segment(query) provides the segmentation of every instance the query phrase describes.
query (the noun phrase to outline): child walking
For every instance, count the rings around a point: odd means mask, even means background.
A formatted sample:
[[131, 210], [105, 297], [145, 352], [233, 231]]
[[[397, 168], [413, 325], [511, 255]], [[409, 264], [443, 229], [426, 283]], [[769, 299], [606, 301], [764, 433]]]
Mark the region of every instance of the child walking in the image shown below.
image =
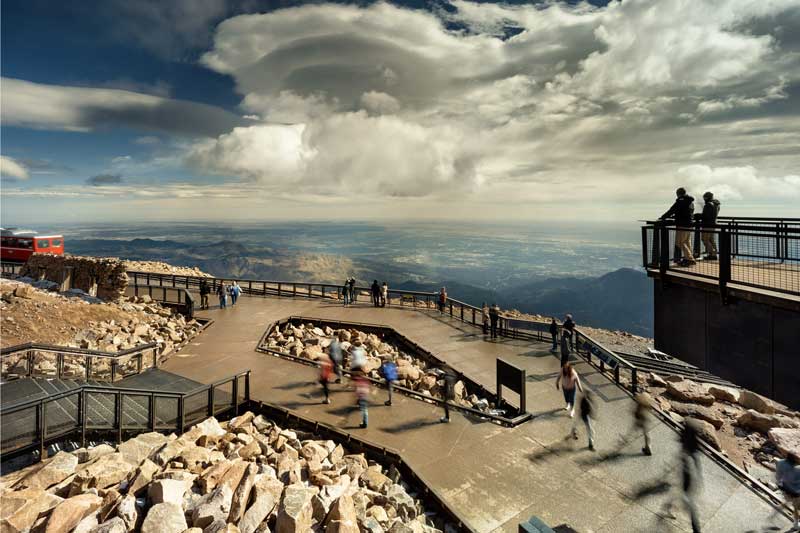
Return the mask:
[[320, 373], [319, 380], [324, 392], [324, 397], [323, 404], [330, 404], [331, 402], [329, 396], [329, 384], [332, 373], [333, 364], [329, 356], [323, 353], [323, 355], [320, 361]]
[[576, 388], [583, 393], [584, 391], [578, 374], [569, 362], [562, 366], [562, 368], [556, 381], [556, 390], [561, 384], [566, 405], [565, 408], [569, 413], [571, 419], [574, 415]]

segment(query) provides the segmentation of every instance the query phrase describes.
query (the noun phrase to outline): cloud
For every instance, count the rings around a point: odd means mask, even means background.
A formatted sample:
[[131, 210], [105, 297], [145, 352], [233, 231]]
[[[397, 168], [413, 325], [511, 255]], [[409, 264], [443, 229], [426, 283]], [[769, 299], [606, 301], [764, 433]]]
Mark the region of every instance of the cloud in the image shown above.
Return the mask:
[[108, 173], [96, 175], [88, 178], [87, 177], [86, 184], [93, 186], [114, 185], [123, 183], [123, 179], [121, 175], [117, 174], [111, 174]]
[[147, 146], [152, 145], [160, 144], [161, 140], [159, 137], [153, 136], [142, 136], [137, 138], [133, 141], [135, 144]]
[[2, 92], [3, 124], [40, 129], [75, 131], [85, 132], [103, 128], [126, 126], [134, 129], [155, 131], [184, 136], [217, 136], [232, 129], [244, 121], [240, 117], [216, 107], [203, 104], [114, 89], [75, 87], [41, 84], [10, 78], [2, 78]]
[[0, 174], [4, 178], [12, 180], [25, 180], [29, 179], [30, 175], [29, 169], [25, 165], [11, 157], [0, 155]]
[[[631, 0], [602, 7], [554, 2], [520, 6], [459, 1], [427, 12], [380, 2], [366, 6], [313, 4], [230, 18], [217, 26], [212, 47], [200, 61], [212, 70], [232, 77], [242, 98], [241, 108], [261, 121], [194, 145], [186, 159], [197, 171], [256, 180], [267, 190], [320, 190], [332, 195], [420, 196], [445, 194], [492, 196], [510, 192], [509, 203], [524, 199], [536, 204], [559, 195], [544, 191], [555, 183], [573, 191], [591, 191], [600, 202], [628, 190], [632, 196], [669, 192], [670, 180], [691, 163], [711, 167], [752, 166], [758, 175], [790, 176], [800, 160], [792, 155], [800, 111], [800, 53], [784, 53], [794, 33], [773, 23], [778, 19], [800, 32], [797, 2], [677, 0], [671, 3]], [[730, 127], [756, 118], [772, 133], [754, 138]], [[730, 161], [744, 143], [739, 161]]]
[[687, 185], [687, 189], [694, 192], [697, 197], [704, 191], [712, 191], [716, 197], [722, 200], [755, 200], [772, 197], [795, 198], [800, 198], [800, 175], [770, 176], [761, 176], [753, 166], [733, 167], [712, 167], [705, 165], [689, 165], [679, 169], [678, 174], [683, 178]]

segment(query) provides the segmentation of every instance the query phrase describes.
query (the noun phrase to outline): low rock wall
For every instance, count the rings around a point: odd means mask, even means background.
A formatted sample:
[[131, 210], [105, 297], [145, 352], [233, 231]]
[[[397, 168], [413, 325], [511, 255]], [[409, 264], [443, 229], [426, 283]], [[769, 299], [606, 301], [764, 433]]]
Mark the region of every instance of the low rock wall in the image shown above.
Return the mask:
[[108, 301], [114, 301], [124, 296], [128, 281], [125, 262], [116, 258], [101, 258], [77, 256], [62, 256], [50, 254], [33, 254], [22, 268], [21, 275], [37, 279], [43, 275], [46, 279], [60, 284], [64, 283], [70, 285], [61, 289], [78, 288], [92, 295]]

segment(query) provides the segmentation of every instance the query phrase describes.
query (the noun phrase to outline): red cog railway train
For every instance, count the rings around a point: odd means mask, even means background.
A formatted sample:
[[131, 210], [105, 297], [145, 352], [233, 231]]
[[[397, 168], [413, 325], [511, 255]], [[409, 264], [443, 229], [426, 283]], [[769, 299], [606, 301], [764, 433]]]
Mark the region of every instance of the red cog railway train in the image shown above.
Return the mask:
[[64, 255], [64, 240], [62, 235], [38, 235], [37, 231], [23, 230], [15, 228], [0, 228], [0, 258], [5, 262], [25, 262], [34, 253], [47, 253], [59, 255]]

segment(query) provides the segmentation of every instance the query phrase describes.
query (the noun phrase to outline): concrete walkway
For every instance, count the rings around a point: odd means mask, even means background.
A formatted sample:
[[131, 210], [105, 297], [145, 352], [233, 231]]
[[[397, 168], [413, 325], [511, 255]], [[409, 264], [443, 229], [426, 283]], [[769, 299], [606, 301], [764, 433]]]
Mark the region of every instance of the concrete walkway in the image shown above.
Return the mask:
[[[310, 418], [340, 427], [370, 441], [399, 451], [421, 477], [442, 494], [453, 509], [477, 531], [517, 531], [517, 524], [534, 514], [559, 531], [616, 532], [692, 531], [676, 490], [646, 492], [647, 487], [665, 481], [677, 487], [679, 478], [677, 433], [659, 422], [653, 430], [654, 457], [642, 456], [643, 439], [632, 431], [632, 400], [611, 382], [584, 363], [576, 365], [585, 385], [597, 394], [596, 452], [588, 451], [582, 427], [580, 440], [566, 439], [572, 423], [563, 408], [563, 398], [554, 385], [560, 361], [549, 353], [549, 345], [506, 340], [488, 342], [476, 329], [430, 312], [398, 308], [377, 309], [366, 305], [344, 308], [332, 301], [283, 298], [242, 297], [234, 308], [200, 312], [216, 322], [162, 367], [205, 383], [251, 368], [251, 397], [284, 406]], [[360, 417], [347, 385], [333, 385], [332, 405], [323, 405], [314, 368], [253, 351], [268, 323], [292, 315], [336, 319], [389, 325], [493, 391], [497, 356], [527, 370], [528, 409], [537, 417], [513, 429], [454, 413], [450, 424], [440, 424], [441, 408], [397, 394], [392, 407], [384, 407], [385, 389], [373, 388], [369, 429], [359, 429]], [[791, 523], [710, 459], [703, 457], [704, 484], [698, 501], [704, 532], [786, 531]], [[673, 519], [663, 507], [674, 500]]]

